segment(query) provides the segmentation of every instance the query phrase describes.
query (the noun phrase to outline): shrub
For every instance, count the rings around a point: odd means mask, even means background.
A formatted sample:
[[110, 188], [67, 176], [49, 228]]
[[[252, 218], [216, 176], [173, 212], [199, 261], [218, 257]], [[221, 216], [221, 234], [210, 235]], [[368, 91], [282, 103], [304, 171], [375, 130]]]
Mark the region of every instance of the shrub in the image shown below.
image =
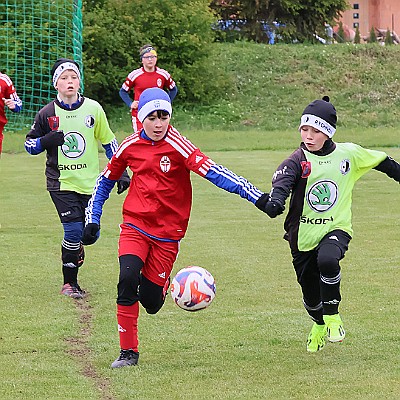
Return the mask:
[[342, 22], [339, 22], [339, 26], [338, 31], [336, 35], [336, 41], [339, 43], [344, 43], [345, 41], [345, 34]]
[[389, 28], [386, 30], [385, 39], [385, 45], [391, 45], [393, 44], [393, 40], [391, 32]]
[[358, 25], [356, 28], [354, 42], [356, 44], [360, 44], [361, 40], [360, 33]]
[[212, 101], [223, 91], [227, 81], [212, 69], [211, 46], [214, 40], [214, 34], [211, 26], [216, 19], [208, 7], [209, 0], [200, 0], [189, 2], [182, 0], [143, 0], [109, 0], [100, 6], [87, 3], [84, 12], [84, 61], [86, 88], [85, 93], [107, 104], [121, 101], [118, 92], [129, 71], [141, 67], [138, 50], [144, 43], [152, 43], [158, 50], [158, 65], [169, 71], [177, 83], [179, 91], [176, 102]]
[[374, 27], [371, 27], [369, 38], [369, 43], [375, 43], [377, 42], [377, 38], [376, 34], [375, 29]]

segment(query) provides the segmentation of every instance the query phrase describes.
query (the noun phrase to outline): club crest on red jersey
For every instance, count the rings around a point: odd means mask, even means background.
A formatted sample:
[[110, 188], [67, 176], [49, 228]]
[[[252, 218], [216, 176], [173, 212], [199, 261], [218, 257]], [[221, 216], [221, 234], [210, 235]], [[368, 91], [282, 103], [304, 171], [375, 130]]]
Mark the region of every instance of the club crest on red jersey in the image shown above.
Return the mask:
[[301, 161], [302, 174], [301, 177], [303, 178], [307, 178], [311, 173], [311, 162], [309, 161]]
[[162, 171], [162, 172], [166, 173], [170, 170], [171, 166], [171, 162], [168, 156], [163, 156], [160, 161], [160, 167]]

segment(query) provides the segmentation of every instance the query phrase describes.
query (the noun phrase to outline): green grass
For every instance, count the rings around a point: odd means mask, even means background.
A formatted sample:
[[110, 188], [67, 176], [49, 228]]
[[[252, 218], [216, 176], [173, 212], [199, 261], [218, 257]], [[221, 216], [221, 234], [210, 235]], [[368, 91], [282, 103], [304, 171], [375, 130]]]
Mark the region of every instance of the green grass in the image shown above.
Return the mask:
[[[199, 313], [187, 313], [177, 308], [169, 297], [159, 314], [151, 316], [142, 311], [139, 323], [141, 356], [139, 367], [113, 371], [109, 366], [118, 354], [118, 338], [115, 316], [116, 285], [118, 277], [117, 251], [118, 229], [123, 198], [113, 193], [105, 208], [100, 242], [87, 247], [87, 258], [80, 274], [82, 286], [91, 293], [86, 301], [76, 302], [58, 295], [61, 285], [60, 246], [62, 230], [45, 187], [44, 157], [5, 153], [0, 160], [1, 207], [0, 224], [2, 286], [0, 301], [0, 398], [5, 400], [34, 399], [171, 399], [336, 399], [397, 399], [400, 387], [398, 322], [399, 318], [397, 274], [400, 263], [398, 243], [400, 212], [397, 206], [398, 184], [374, 170], [356, 185], [353, 208], [355, 236], [343, 263], [343, 300], [341, 310], [348, 336], [342, 344], [330, 344], [319, 354], [308, 354], [305, 350], [305, 342], [311, 323], [302, 307], [300, 290], [296, 283], [287, 244], [283, 239], [282, 217], [271, 220], [248, 203], [215, 187], [197, 176], [193, 176], [194, 198], [192, 217], [174, 271], [191, 264], [203, 265], [212, 272], [217, 282], [217, 296], [210, 308]], [[278, 164], [291, 150], [238, 150], [234, 148], [257, 148], [256, 135], [241, 141], [233, 134], [231, 151], [221, 151], [224, 143], [205, 132], [198, 132], [194, 141], [220, 150], [207, 152], [216, 161], [245, 176], [265, 191], [269, 188], [271, 175]], [[400, 149], [385, 149], [394, 158], [400, 159]]]
[[[370, 44], [339, 44], [330, 46], [316, 45], [294, 45], [280, 44], [272, 46], [252, 43], [241, 42], [239, 43], [215, 43], [210, 53], [210, 76], [213, 71], [218, 71], [218, 76], [225, 74], [225, 83], [221, 87], [228, 87], [228, 90], [219, 90], [219, 100], [210, 102], [208, 97], [202, 98], [197, 104], [188, 104], [183, 102], [178, 94], [174, 101], [173, 121], [180, 130], [215, 131], [286, 131], [295, 129], [298, 125], [301, 113], [309, 102], [328, 94], [338, 111], [338, 126], [340, 130], [377, 128], [382, 134], [388, 128], [397, 128], [400, 115], [400, 81], [398, 77], [398, 62], [400, 55], [400, 46], [382, 46]], [[120, 99], [111, 105], [104, 104], [104, 99], [96, 98], [106, 109], [114, 131], [128, 133], [131, 129], [131, 120], [128, 109]], [[20, 120], [21, 116], [8, 112], [11, 121], [7, 129], [13, 132], [12, 121]], [[23, 131], [28, 131], [32, 121], [28, 121]], [[203, 82], [207, 88], [209, 82]], [[120, 89], [116, 86], [115, 93]]]
[[[80, 274], [82, 286], [91, 293], [86, 301], [74, 302], [58, 295], [61, 285], [60, 247], [62, 230], [45, 187], [44, 156], [30, 157], [23, 149], [26, 131], [5, 132], [4, 153], [0, 161], [0, 266], [2, 274], [0, 297], [0, 400], [77, 399], [124, 400], [191, 399], [265, 399], [269, 400], [306, 399], [397, 399], [400, 391], [398, 277], [400, 259], [398, 244], [400, 212], [397, 205], [399, 185], [376, 171], [369, 173], [356, 184], [353, 207], [355, 235], [343, 264], [341, 311], [348, 336], [343, 344], [330, 344], [319, 354], [307, 354], [305, 342], [311, 323], [302, 307], [300, 290], [295, 280], [287, 244], [283, 239], [282, 216], [272, 221], [244, 200], [220, 190], [197, 176], [193, 176], [194, 198], [192, 217], [174, 271], [192, 263], [207, 267], [217, 279], [217, 296], [210, 308], [198, 313], [187, 313], [177, 308], [170, 298], [158, 315], [151, 316], [141, 312], [140, 323], [140, 367], [114, 371], [109, 367], [119, 352], [115, 314], [118, 226], [123, 198], [113, 193], [105, 208], [100, 242], [87, 248], [87, 258]], [[329, 94], [338, 111], [339, 121], [335, 140], [355, 142], [370, 148], [386, 148], [387, 153], [400, 161], [398, 130], [399, 108], [397, 69], [400, 47], [354, 46], [272, 46], [238, 43], [215, 45], [215, 68], [223, 68], [234, 85], [218, 104], [191, 107], [174, 102], [173, 124], [212, 158], [248, 178], [263, 190], [269, 190], [271, 177], [277, 165], [300, 143], [297, 127], [302, 110], [313, 99]], [[131, 132], [130, 117], [126, 108], [116, 106], [109, 113], [110, 123], [119, 140]]]

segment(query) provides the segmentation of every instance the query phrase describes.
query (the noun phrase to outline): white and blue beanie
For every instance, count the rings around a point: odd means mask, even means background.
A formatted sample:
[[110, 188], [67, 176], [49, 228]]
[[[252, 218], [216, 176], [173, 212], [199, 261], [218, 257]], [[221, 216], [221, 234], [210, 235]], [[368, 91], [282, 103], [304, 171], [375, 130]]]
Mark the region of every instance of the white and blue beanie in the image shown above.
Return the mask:
[[80, 81], [81, 77], [80, 70], [78, 63], [73, 60], [65, 58], [59, 58], [54, 64], [51, 70], [52, 80], [53, 85], [56, 89], [57, 82], [61, 74], [66, 70], [73, 70], [77, 75]]
[[170, 98], [168, 94], [163, 90], [159, 88], [148, 88], [142, 92], [139, 98], [138, 107], [138, 118], [141, 123], [147, 116], [155, 111], [162, 110], [168, 112], [171, 117], [172, 113], [172, 107]]
[[304, 109], [301, 119], [299, 130], [305, 125], [309, 125], [322, 132], [330, 138], [332, 138], [336, 130], [337, 116], [335, 107], [331, 104], [328, 96], [324, 96], [322, 100], [316, 100], [311, 103]]

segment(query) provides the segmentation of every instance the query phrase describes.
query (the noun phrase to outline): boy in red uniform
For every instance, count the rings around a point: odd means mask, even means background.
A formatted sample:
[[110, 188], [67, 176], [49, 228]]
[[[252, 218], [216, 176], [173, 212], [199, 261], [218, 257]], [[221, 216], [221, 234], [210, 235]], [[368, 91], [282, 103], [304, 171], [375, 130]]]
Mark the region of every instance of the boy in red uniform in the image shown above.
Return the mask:
[[2, 152], [2, 144], [4, 136], [3, 133], [4, 128], [8, 121], [6, 117], [5, 110], [5, 105], [13, 112], [18, 113], [22, 110], [22, 102], [18, 96], [14, 87], [12, 80], [4, 73], [0, 70], [0, 157]]
[[[138, 110], [138, 101], [141, 94], [145, 89], [155, 87], [168, 90], [168, 94], [172, 103], [178, 91], [176, 84], [167, 71], [156, 66], [157, 60], [157, 53], [155, 48], [151, 44], [147, 44], [140, 48], [140, 58], [143, 66], [130, 72], [119, 92], [120, 96], [127, 106], [131, 109], [133, 130], [135, 132], [142, 130], [142, 122], [137, 118]], [[134, 90], [134, 99], [132, 100], [129, 95], [130, 90]]]
[[191, 170], [224, 190], [237, 194], [254, 204], [264, 194], [245, 179], [213, 161], [169, 124], [172, 111], [171, 102], [167, 93], [157, 87], [144, 90], [139, 100], [138, 117], [143, 124], [143, 130], [133, 134], [125, 139], [98, 179], [92, 196], [88, 204], [82, 242], [86, 244], [93, 244], [100, 235], [100, 221], [103, 205], [116, 182], [127, 167], [131, 169], [133, 174], [129, 191], [123, 206], [123, 222], [120, 226], [119, 253], [120, 273], [118, 286], [117, 309], [118, 328], [121, 348], [120, 356], [110, 365], [114, 368], [136, 365], [139, 357], [138, 346], [138, 329], [139, 301], [149, 314], [156, 314], [163, 306], [170, 279], [171, 271], [178, 254], [180, 240], [184, 237], [189, 222], [192, 200], [192, 187], [190, 177]]

